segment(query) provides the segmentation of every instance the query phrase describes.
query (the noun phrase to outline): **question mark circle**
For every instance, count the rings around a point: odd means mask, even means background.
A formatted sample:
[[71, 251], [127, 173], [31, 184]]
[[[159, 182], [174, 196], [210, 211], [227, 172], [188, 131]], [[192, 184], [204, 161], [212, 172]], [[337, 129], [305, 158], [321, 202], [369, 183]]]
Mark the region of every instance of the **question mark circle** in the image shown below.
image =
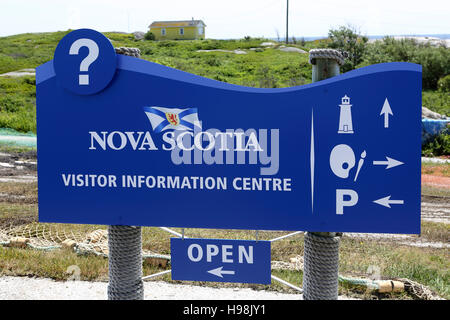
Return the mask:
[[117, 67], [117, 59], [115, 50], [109, 39], [102, 34], [94, 30], [88, 29], [80, 29], [71, 32], [64, 36], [58, 44], [55, 51], [53, 63], [57, 81], [64, 88], [76, 94], [83, 95], [90, 95], [98, 93], [107, 87], [113, 78]]

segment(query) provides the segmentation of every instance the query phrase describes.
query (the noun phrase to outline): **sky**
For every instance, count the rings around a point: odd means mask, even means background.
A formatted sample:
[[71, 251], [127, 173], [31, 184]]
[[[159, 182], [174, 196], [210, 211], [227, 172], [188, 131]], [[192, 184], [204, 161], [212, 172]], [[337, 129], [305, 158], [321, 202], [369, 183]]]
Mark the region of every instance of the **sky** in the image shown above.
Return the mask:
[[[146, 32], [150, 23], [156, 20], [179, 20], [202, 19], [206, 25], [206, 37], [220, 39], [250, 37], [284, 38], [286, 33], [286, 0], [228, 0], [224, 1], [212, 0], [86, 0], [69, 1], [59, 0], [0, 0], [0, 36], [4, 36], [30, 32], [48, 32], [82, 28], [89, 28], [101, 31]], [[441, 34], [450, 34], [450, 1], [446, 0], [312, 0], [289, 0], [289, 36], [302, 37], [319, 37], [328, 35], [328, 30], [344, 25], [351, 25], [365, 35]]]

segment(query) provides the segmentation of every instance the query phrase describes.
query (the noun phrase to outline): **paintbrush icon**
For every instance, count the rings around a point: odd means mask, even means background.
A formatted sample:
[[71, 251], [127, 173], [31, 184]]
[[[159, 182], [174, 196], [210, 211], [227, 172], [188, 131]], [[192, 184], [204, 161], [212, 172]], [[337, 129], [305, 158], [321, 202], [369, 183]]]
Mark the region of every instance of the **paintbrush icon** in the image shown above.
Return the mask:
[[356, 174], [354, 180], [356, 182], [358, 176], [361, 168], [363, 166], [364, 160], [366, 156], [366, 151], [364, 150], [361, 154], [361, 158], [359, 160], [357, 169]]

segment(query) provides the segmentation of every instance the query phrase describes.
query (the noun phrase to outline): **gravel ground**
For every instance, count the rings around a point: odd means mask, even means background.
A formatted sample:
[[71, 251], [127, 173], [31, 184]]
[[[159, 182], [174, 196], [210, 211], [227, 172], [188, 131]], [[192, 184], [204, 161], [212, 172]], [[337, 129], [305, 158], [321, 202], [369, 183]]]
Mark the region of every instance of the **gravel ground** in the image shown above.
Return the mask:
[[[102, 300], [107, 298], [107, 282], [72, 281], [61, 282], [48, 279], [4, 276], [0, 278], [0, 300]], [[171, 284], [159, 281], [151, 281], [143, 283], [145, 287], [144, 291], [146, 300], [302, 300], [302, 294], [289, 294], [267, 291], [258, 291], [247, 288], [213, 288], [187, 285]]]
[[423, 157], [421, 159], [422, 162], [429, 163], [435, 163], [439, 164], [450, 163], [450, 159], [437, 158]]

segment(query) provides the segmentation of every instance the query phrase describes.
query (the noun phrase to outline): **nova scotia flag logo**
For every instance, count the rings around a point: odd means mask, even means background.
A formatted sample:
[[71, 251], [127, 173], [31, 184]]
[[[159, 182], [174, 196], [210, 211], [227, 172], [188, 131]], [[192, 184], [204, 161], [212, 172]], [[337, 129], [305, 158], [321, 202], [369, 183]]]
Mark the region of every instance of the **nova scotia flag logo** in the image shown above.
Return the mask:
[[201, 129], [201, 125], [199, 121], [198, 116], [197, 108], [177, 109], [179, 108], [166, 108], [153, 106], [151, 107], [144, 107], [144, 111], [146, 114], [152, 126], [154, 132], [157, 133], [167, 130], [173, 129], [176, 130], [189, 130], [193, 131], [195, 126]]

